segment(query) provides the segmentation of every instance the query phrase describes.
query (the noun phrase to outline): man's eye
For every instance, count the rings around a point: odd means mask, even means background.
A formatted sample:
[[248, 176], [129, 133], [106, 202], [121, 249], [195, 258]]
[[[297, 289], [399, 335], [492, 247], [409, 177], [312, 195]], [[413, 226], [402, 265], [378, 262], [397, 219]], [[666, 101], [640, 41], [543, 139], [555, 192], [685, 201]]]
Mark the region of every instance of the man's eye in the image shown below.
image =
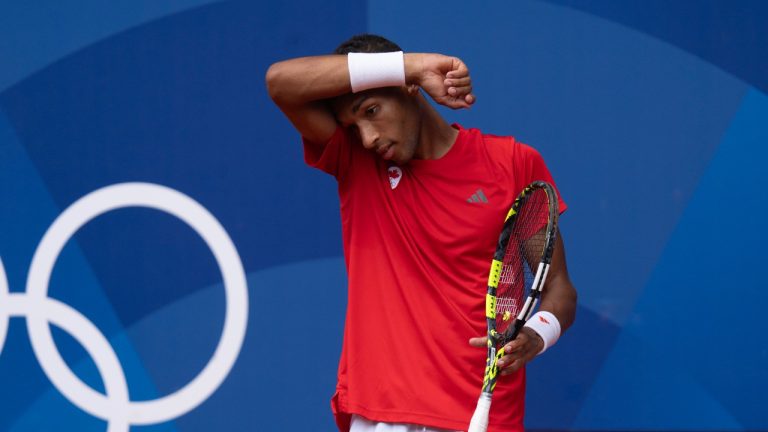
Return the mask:
[[378, 112], [379, 108], [377, 105], [374, 105], [366, 109], [366, 114], [370, 116]]

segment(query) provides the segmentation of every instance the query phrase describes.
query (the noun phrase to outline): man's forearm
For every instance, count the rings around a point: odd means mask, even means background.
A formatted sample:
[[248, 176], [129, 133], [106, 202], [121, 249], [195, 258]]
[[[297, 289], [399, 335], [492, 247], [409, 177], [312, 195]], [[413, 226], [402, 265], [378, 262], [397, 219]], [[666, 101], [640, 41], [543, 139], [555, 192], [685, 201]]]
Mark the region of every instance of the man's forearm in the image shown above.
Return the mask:
[[346, 55], [326, 55], [291, 59], [273, 64], [268, 70], [266, 76], [267, 87], [271, 98], [279, 105], [296, 106], [319, 100], [331, 98], [347, 93], [351, 91]]

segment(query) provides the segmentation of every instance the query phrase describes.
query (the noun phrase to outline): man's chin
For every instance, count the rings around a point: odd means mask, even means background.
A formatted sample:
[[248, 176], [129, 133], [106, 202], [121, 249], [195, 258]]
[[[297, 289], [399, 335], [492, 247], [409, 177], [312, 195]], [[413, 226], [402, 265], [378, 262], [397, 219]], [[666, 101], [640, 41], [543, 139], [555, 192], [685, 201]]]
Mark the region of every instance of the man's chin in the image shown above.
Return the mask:
[[404, 157], [400, 155], [395, 154], [393, 157], [388, 160], [390, 162], [401, 166], [406, 164], [412, 159], [409, 157]]

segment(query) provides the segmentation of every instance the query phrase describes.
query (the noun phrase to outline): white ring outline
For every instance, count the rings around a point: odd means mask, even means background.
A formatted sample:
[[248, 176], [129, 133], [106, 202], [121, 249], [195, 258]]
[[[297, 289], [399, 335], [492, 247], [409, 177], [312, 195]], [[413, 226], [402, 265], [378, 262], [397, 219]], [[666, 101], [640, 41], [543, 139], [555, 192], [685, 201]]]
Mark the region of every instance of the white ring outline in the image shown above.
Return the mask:
[[6, 308], [7, 299], [9, 295], [9, 286], [2, 259], [0, 256], [0, 355], [2, 355], [5, 340], [9, 324], [10, 316]]
[[[164, 422], [178, 417], [190, 411], [206, 400], [218, 388], [229, 373], [238, 357], [245, 335], [248, 311], [248, 294], [244, 268], [233, 242], [219, 222], [204, 207], [184, 194], [164, 186], [147, 183], [123, 183], [105, 187], [90, 193], [69, 206], [49, 227], [34, 254], [28, 275], [25, 301], [34, 306], [27, 309], [28, 330], [34, 352], [44, 371], [56, 388], [69, 400], [84, 411], [110, 422], [110, 430], [124, 422], [136, 425], [146, 425]], [[173, 393], [153, 400], [133, 402], [129, 400], [125, 377], [112, 347], [101, 333], [96, 338], [102, 340], [95, 346], [84, 345], [95, 361], [104, 381], [107, 396], [95, 391], [76, 376], [60, 356], [53, 340], [48, 322], [48, 316], [74, 313], [83, 317], [79, 312], [47, 297], [47, 290], [53, 268], [64, 246], [80, 228], [101, 214], [124, 207], [146, 207], [163, 211], [179, 218], [199, 234], [211, 250], [222, 273], [226, 299], [226, 313], [221, 338], [211, 358], [202, 371], [185, 386]], [[83, 325], [85, 320], [70, 315], [62, 328], [68, 330]], [[74, 335], [81, 343], [83, 338]]]
[[[109, 412], [109, 418], [105, 418], [108, 422], [108, 432], [129, 432], [129, 426], [126, 407], [129, 403], [127, 382], [119, 360], [105, 336], [82, 314], [70, 306], [51, 298], [46, 298], [39, 302], [22, 293], [11, 293], [7, 298], [7, 310], [10, 316], [29, 317], [32, 313], [43, 315], [47, 321], [67, 332], [86, 350], [93, 360], [102, 378], [108, 398], [104, 399], [108, 405], [101, 407], [81, 407], [85, 411], [99, 418], [98, 409]], [[49, 354], [61, 358], [59, 353], [55, 351]], [[43, 366], [44, 373], [50, 378], [49, 371]], [[61, 385], [73, 385], [69, 381]], [[70, 375], [76, 378], [75, 374]]]

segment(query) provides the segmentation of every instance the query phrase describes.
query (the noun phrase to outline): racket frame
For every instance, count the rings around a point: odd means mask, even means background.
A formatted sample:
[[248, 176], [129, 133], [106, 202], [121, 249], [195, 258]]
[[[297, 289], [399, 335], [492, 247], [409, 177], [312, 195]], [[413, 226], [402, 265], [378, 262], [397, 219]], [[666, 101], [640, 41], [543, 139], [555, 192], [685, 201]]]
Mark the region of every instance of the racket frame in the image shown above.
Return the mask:
[[[481, 393], [476, 411], [470, 423], [469, 432], [486, 431], [492, 395], [496, 385], [498, 376], [498, 361], [504, 354], [503, 346], [508, 342], [515, 339], [532, 313], [541, 295], [549, 270], [557, 234], [557, 219], [559, 215], [559, 201], [554, 187], [543, 181], [535, 181], [526, 187], [515, 200], [506, 217], [493, 258], [488, 280], [486, 298], [487, 346], [487, 357]], [[496, 329], [497, 299], [497, 289], [503, 266], [502, 262], [509, 242], [513, 227], [520, 210], [534, 191], [542, 188], [547, 195], [549, 212], [545, 235], [544, 248], [541, 260], [538, 264], [529, 295], [516, 317], [514, 323], [507, 327], [503, 333], [498, 333]]]

